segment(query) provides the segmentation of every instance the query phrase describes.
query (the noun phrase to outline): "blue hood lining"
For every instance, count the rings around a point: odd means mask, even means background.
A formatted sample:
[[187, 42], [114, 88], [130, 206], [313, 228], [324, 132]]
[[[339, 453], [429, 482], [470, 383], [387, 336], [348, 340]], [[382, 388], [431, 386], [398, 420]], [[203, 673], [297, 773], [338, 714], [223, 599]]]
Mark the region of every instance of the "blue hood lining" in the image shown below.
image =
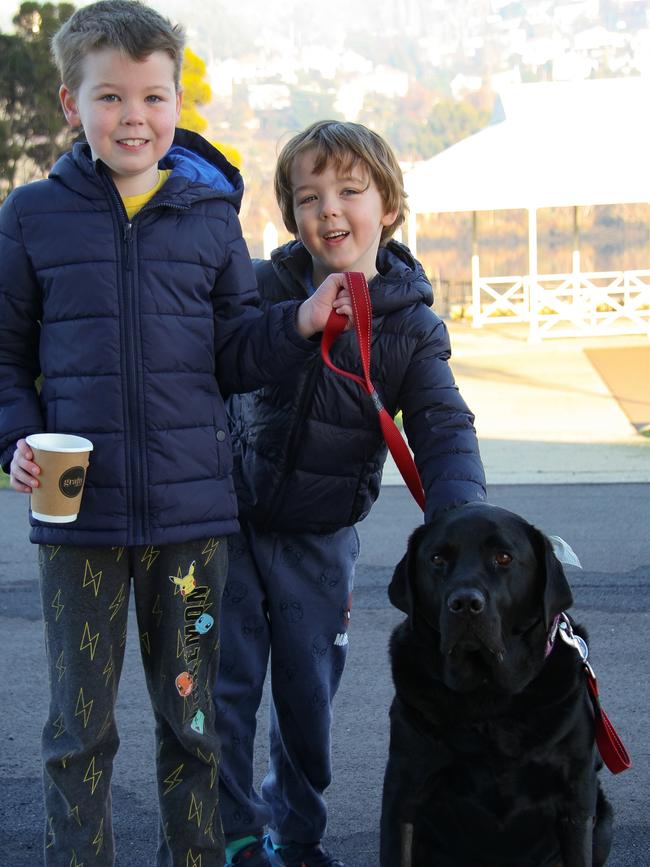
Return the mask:
[[234, 185], [230, 182], [223, 172], [212, 163], [194, 151], [190, 150], [179, 145], [172, 145], [161, 163], [162, 168], [168, 168], [170, 163], [174, 174], [181, 175], [190, 181], [202, 183], [219, 192], [231, 194], [236, 192]]

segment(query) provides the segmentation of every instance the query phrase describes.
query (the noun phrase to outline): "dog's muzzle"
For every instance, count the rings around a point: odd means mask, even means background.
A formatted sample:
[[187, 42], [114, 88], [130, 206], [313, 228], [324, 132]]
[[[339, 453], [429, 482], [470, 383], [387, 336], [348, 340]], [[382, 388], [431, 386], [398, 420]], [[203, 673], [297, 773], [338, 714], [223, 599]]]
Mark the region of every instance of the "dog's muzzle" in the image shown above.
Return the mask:
[[447, 607], [452, 615], [474, 617], [482, 614], [486, 606], [486, 599], [484, 594], [477, 588], [462, 588], [454, 591], [447, 597]]
[[501, 637], [499, 619], [490, 614], [487, 597], [477, 585], [454, 588], [446, 597], [441, 618], [441, 651], [446, 654], [476, 651], [482, 649], [486, 651], [499, 662], [503, 661], [505, 650]]

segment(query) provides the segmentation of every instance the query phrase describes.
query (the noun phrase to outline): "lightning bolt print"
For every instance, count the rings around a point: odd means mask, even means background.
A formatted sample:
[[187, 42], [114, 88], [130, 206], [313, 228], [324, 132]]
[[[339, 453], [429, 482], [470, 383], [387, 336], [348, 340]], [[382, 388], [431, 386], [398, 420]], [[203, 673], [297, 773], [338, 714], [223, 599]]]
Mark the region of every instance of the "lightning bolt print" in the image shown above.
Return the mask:
[[163, 793], [165, 795], [172, 791], [175, 787], [183, 782], [183, 778], [180, 775], [184, 767], [184, 763], [181, 763], [163, 782], [167, 787]]
[[59, 589], [53, 598], [51, 605], [52, 608], [55, 609], [55, 622], [59, 622], [58, 621], [65, 606], [60, 602], [61, 594], [61, 590]]
[[149, 632], [145, 632], [140, 635], [141, 644], [144, 650], [146, 651], [147, 655], [151, 655], [151, 646]]
[[147, 546], [143, 555], [140, 562], [147, 564], [146, 569], [147, 573], [155, 561], [158, 557], [160, 553], [160, 549], [155, 548], [155, 546]]
[[91, 784], [91, 795], [94, 795], [97, 786], [103, 774], [103, 770], [97, 771], [95, 765], [95, 757], [93, 756], [86, 770], [83, 781]]
[[83, 715], [84, 724], [84, 728], [87, 727], [94, 701], [94, 698], [86, 702], [85, 700], [83, 687], [80, 687], [76, 705], [75, 716], [79, 716]]
[[151, 612], [156, 619], [156, 624], [159, 628], [163, 614], [163, 611], [161, 607], [161, 599], [160, 595], [157, 595], [152, 608]]
[[116, 616], [125, 600], [125, 593], [124, 584], [121, 584], [117, 593], [112, 601], [109, 605], [109, 609], [111, 612], [110, 620], [112, 621]]
[[58, 681], [60, 682], [65, 674], [66, 668], [64, 661], [64, 651], [62, 650], [58, 657], [56, 662], [55, 667], [58, 673]]
[[216, 811], [216, 807], [212, 809], [212, 810], [204, 828], [203, 832], [208, 838], [211, 842], [215, 843], [214, 830], [214, 819]]
[[207, 542], [204, 548], [201, 553], [207, 556], [204, 562], [204, 567], [208, 564], [213, 557], [220, 545], [220, 540], [215, 540], [211, 538]]
[[84, 576], [82, 586], [84, 588], [90, 585], [93, 586], [95, 598], [97, 597], [102, 577], [102, 569], [95, 573], [93, 571], [89, 560], [86, 560], [85, 565]]
[[110, 679], [114, 677], [113, 645], [110, 646], [109, 652], [109, 656], [106, 664], [102, 672], [105, 677], [105, 686], [107, 686]]
[[187, 855], [186, 863], [186, 867], [202, 867], [202, 856], [199, 852], [195, 857], [191, 849], [189, 849]]
[[54, 739], [58, 739], [66, 730], [64, 722], [64, 716], [62, 712], [53, 723], [53, 727], [55, 732]]
[[53, 827], [53, 817], [48, 817], [47, 821], [46, 842], [45, 848], [48, 849], [55, 845], [55, 835]]
[[111, 711], [108, 711], [105, 718], [100, 730], [97, 736], [97, 741], [101, 741], [108, 730], [110, 725], [112, 716]]
[[215, 755], [211, 752], [207, 757], [198, 747], [196, 753], [198, 758], [210, 767], [210, 789], [213, 788], [217, 775], [217, 765]]
[[99, 855], [100, 852], [103, 847], [104, 837], [104, 819], [102, 818], [100, 822], [99, 828], [95, 837], [92, 841], [92, 845], [96, 847], [95, 852], [95, 856]]
[[124, 551], [124, 546], [113, 546], [112, 545], [111, 550], [116, 552], [116, 562], [119, 563]]
[[[68, 818], [74, 818], [80, 828], [82, 824], [79, 813], [79, 806], [77, 805], [68, 812]], [[78, 865], [78, 867], [83, 867], [83, 865]], [[77, 864], [75, 855], [75, 864]]]
[[55, 558], [60, 549], [60, 545], [54, 546], [56, 545], [46, 545], [50, 552], [48, 558], [50, 562]]
[[202, 821], [203, 805], [202, 801], [198, 801], [192, 791], [188, 817], [187, 816], [189, 822], [196, 818], [197, 826], [199, 829]]
[[90, 657], [93, 661], [99, 636], [99, 632], [98, 632], [91, 636], [88, 622], [86, 621], [83, 632], [81, 643], [79, 649], [82, 650], [88, 648], [90, 652]]
[[69, 863], [69, 867], [84, 867], [84, 866], [83, 862], [78, 862], [75, 850], [73, 850], [72, 855], [72, 857]]

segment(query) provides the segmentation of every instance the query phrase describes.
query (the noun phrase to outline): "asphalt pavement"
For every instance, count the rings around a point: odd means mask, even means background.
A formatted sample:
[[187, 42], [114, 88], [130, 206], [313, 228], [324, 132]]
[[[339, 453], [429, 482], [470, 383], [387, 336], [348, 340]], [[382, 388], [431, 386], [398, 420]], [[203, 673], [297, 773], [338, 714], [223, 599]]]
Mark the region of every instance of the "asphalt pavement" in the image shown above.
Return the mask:
[[[650, 826], [648, 818], [649, 737], [648, 730], [650, 648], [646, 638], [650, 629], [648, 525], [649, 483], [492, 486], [490, 500], [520, 513], [547, 533], [563, 536], [581, 558], [584, 570], [568, 569], [576, 601], [573, 614], [590, 629], [592, 658], [604, 707], [632, 756], [634, 768], [616, 777], [603, 770], [604, 787], [616, 810], [615, 842], [610, 864], [614, 867], [646, 867], [650, 862]], [[386, 486], [369, 518], [359, 525], [362, 547], [355, 588], [347, 671], [336, 701], [333, 746], [334, 779], [328, 794], [330, 813], [327, 843], [351, 867], [378, 867], [378, 826], [382, 778], [387, 751], [388, 713], [392, 692], [386, 647], [389, 633], [402, 617], [387, 601], [386, 587], [411, 531], [420, 523], [420, 512], [402, 485]], [[24, 498], [9, 491], [0, 491], [3, 545], [0, 555], [0, 625], [2, 637], [0, 672], [4, 688], [0, 744], [0, 866], [5, 867], [41, 867], [43, 817], [40, 770], [40, 732], [47, 712], [48, 694], [34, 547], [27, 542], [27, 506]], [[113, 798], [119, 867], [146, 867], [153, 864], [157, 823], [152, 719], [140, 663], [135, 622], [132, 615], [117, 710], [121, 742], [114, 773]], [[256, 772], [261, 779], [265, 763], [266, 702], [262, 708]]]
[[[452, 327], [453, 365], [459, 387], [475, 412], [492, 502], [522, 514], [546, 533], [564, 537], [578, 554], [584, 569], [567, 569], [575, 596], [574, 616], [589, 628], [592, 659], [604, 707], [631, 754], [634, 767], [617, 777], [603, 770], [603, 784], [616, 812], [611, 867], [647, 867], [650, 862], [650, 821], [648, 817], [650, 738], [648, 732], [650, 647], [649, 584], [650, 438], [641, 436], [637, 413], [649, 396], [635, 396], [636, 423], [590, 361], [586, 350], [598, 348], [595, 341], [562, 341], [531, 347], [520, 332], [507, 329], [475, 332], [462, 324]], [[403, 616], [389, 605], [385, 589], [421, 514], [389, 462], [381, 495], [369, 517], [359, 525], [362, 548], [356, 578], [347, 669], [336, 702], [333, 741], [334, 780], [327, 794], [330, 811], [327, 844], [350, 867], [378, 867], [378, 827], [382, 780], [387, 753], [388, 711], [392, 693], [387, 651], [388, 635]], [[47, 713], [48, 698], [35, 550], [28, 542], [27, 498], [4, 489], [0, 493], [2, 545], [0, 552], [0, 676], [5, 683], [0, 718], [0, 867], [42, 867], [43, 819], [39, 736]], [[112, 779], [118, 867], [148, 867], [153, 864], [157, 819], [152, 718], [140, 662], [135, 620], [132, 609], [117, 711], [121, 742]], [[266, 699], [261, 711], [256, 773], [261, 780], [266, 760]], [[637, 338], [609, 339], [607, 346], [648, 346]]]

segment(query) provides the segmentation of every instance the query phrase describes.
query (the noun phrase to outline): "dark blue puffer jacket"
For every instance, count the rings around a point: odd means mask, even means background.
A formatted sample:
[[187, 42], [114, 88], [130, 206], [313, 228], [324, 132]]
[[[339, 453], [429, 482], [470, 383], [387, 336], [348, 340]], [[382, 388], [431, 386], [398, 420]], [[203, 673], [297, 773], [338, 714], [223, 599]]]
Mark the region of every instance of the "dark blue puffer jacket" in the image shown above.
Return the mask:
[[[164, 544], [232, 533], [238, 528], [236, 499], [231, 474], [233, 460], [222, 396], [261, 386], [283, 367], [301, 365], [316, 352], [315, 342], [301, 339], [295, 329], [296, 302], [282, 305], [268, 317], [261, 314], [254, 275], [237, 216], [243, 185], [239, 172], [200, 136], [179, 130], [172, 147], [159, 166], [174, 170], [162, 189], [129, 223], [117, 190], [101, 162], [93, 163], [87, 144], [78, 144], [57, 162], [48, 179], [23, 186], [10, 195], [0, 213], [0, 460], [6, 470], [18, 439], [35, 431], [67, 432], [88, 436], [94, 443], [79, 519], [73, 524], [53, 525], [32, 521], [31, 541], [53, 544], [96, 545]], [[33, 383], [42, 371], [43, 385], [39, 396]]]
[[[270, 530], [325, 533], [365, 518], [378, 495], [387, 451], [373, 403], [356, 383], [334, 373], [314, 356], [276, 383], [251, 394], [231, 397], [227, 403], [234, 444], [237, 490], [242, 518]], [[446, 325], [431, 311], [432, 290], [421, 266], [404, 246], [393, 241], [378, 251], [378, 273], [369, 286], [373, 306], [371, 378], [385, 406], [392, 415], [402, 409], [405, 430], [426, 492], [426, 518], [437, 508], [485, 498], [485, 479], [471, 414], [455, 384], [449, 365], [450, 347]], [[301, 241], [293, 241], [274, 251], [271, 261], [255, 261], [259, 291], [268, 310], [284, 299], [304, 299], [311, 260]], [[338, 337], [330, 356], [338, 367], [362, 375], [358, 346], [352, 330]]]

